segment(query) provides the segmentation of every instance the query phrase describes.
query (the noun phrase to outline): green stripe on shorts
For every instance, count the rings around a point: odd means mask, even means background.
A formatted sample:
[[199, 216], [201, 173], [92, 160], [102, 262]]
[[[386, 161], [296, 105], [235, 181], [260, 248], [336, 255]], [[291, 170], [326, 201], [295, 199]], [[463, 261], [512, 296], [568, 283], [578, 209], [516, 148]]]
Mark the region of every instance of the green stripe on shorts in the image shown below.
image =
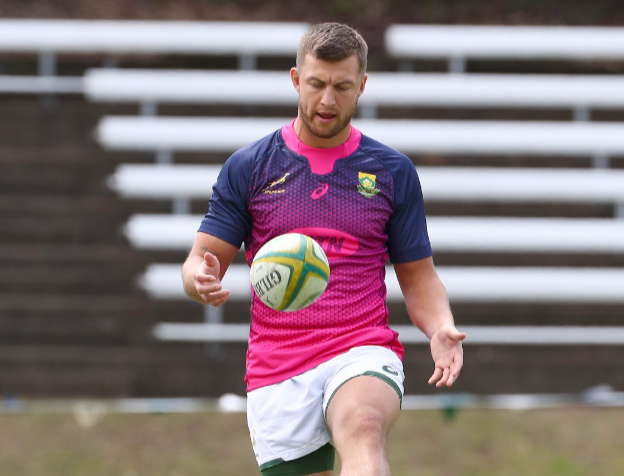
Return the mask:
[[394, 389], [398, 396], [400, 401], [400, 405], [402, 406], [402, 393], [400, 388], [394, 380], [385, 375], [378, 372], [372, 371], [368, 371], [361, 375], [363, 375], [375, 377], [380, 379], [385, 382], [389, 385]]
[[282, 458], [265, 463], [259, 467], [263, 476], [301, 476], [333, 470], [335, 462], [335, 449], [329, 442], [326, 445], [309, 454], [295, 460], [285, 462]]
[[354, 376], [346, 380], [339, 385], [329, 398], [325, 409], [329, 408], [331, 401], [339, 389], [345, 384], [351, 380], [361, 376], [371, 376], [379, 379], [385, 382], [393, 388], [397, 394], [399, 398], [400, 402], [400, 407], [402, 407], [402, 393], [400, 388], [394, 380], [383, 374], [378, 372], [372, 371], [368, 371]]

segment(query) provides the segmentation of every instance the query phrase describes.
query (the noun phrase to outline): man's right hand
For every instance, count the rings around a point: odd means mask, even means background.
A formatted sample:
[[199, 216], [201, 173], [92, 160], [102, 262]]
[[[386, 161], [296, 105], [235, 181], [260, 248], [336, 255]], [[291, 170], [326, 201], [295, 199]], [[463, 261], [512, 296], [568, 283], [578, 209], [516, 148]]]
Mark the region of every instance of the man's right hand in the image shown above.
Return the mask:
[[220, 274], [220, 264], [218, 259], [210, 252], [204, 253], [204, 259], [197, 268], [194, 274], [194, 286], [204, 303], [217, 307], [226, 302], [230, 295], [229, 290], [223, 289], [219, 278]]

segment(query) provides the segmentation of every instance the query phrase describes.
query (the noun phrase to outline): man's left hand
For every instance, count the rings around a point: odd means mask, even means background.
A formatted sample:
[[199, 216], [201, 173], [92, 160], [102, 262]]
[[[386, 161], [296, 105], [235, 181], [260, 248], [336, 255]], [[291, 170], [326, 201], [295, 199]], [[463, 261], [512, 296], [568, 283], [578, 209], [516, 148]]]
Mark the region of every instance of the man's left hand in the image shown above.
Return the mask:
[[451, 387], [458, 377], [463, 365], [463, 353], [462, 342], [466, 337], [466, 333], [460, 333], [453, 325], [447, 324], [439, 328], [433, 335], [430, 342], [431, 351], [435, 366], [435, 371], [427, 383], [431, 384], [435, 383], [437, 388], [445, 386]]

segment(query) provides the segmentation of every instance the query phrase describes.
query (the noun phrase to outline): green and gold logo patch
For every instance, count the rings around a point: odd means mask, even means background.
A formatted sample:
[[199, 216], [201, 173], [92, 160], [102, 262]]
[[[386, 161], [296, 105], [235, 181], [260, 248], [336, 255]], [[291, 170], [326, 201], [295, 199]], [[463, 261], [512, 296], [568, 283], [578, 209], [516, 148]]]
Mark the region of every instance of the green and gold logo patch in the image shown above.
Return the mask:
[[376, 175], [366, 173], [362, 172], [358, 172], [358, 179], [359, 183], [357, 187], [359, 193], [368, 198], [371, 198], [375, 196], [379, 193], [379, 189], [376, 186]]

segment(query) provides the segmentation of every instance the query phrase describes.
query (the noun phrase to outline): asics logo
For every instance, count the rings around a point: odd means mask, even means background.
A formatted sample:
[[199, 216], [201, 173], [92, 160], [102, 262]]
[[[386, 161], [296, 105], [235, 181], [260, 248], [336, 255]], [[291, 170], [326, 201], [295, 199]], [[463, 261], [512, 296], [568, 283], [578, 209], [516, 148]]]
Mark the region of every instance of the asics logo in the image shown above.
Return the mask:
[[327, 184], [320, 184], [320, 186], [318, 187], [312, 192], [311, 197], [312, 199], [316, 200], [322, 197], [328, 191], [329, 185]]

